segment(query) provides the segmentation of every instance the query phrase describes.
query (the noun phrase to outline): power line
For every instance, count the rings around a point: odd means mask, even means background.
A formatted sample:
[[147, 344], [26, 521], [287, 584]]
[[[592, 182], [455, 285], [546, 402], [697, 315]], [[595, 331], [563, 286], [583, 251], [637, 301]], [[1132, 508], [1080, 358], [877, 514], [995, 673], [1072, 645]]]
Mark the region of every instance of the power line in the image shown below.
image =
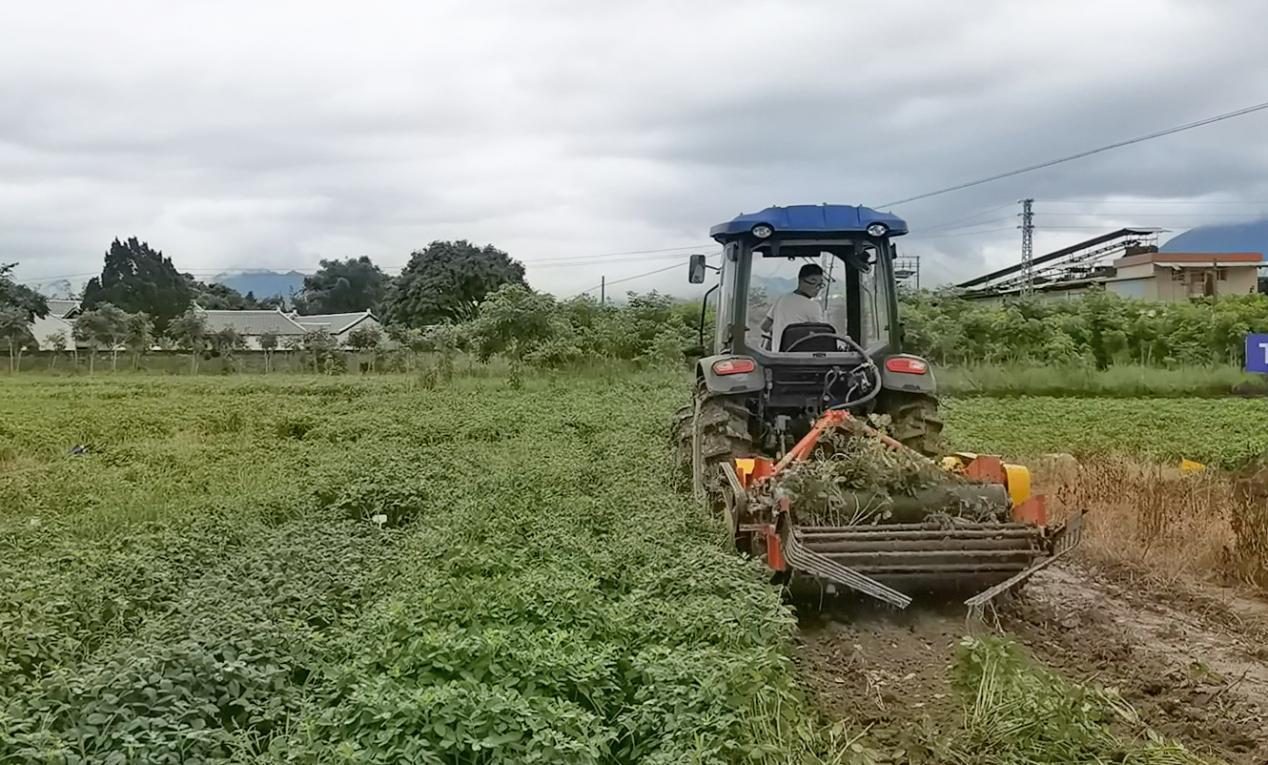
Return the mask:
[[[930, 234], [921, 228], [904, 238], [908, 239], [941, 238], [955, 236], [969, 235], [986, 231], [1008, 230], [1015, 229], [1016, 225], [1012, 223], [1013, 219], [1009, 218], [997, 219], [971, 224], [961, 228], [947, 229], [942, 232]], [[1001, 227], [1001, 224], [1013, 224], [1006, 226]]]
[[[1008, 226], [981, 230], [962, 231], [938, 235], [938, 238], [943, 238], [970, 235], [977, 235], [1005, 231], [1015, 231], [1017, 226]], [[912, 238], [920, 238], [919, 235]]]
[[[1052, 226], [1044, 225], [1035, 227], [1042, 230], [1094, 230], [1104, 232], [1110, 226], [1102, 225], [1085, 225], [1081, 226], [1077, 225], [1070, 225]], [[1162, 231], [1169, 230], [1156, 227], [1141, 227], [1139, 228], [1155, 229]]]
[[533, 261], [525, 261], [525, 265], [543, 265], [563, 263], [593, 261], [597, 259], [635, 255], [674, 253], [689, 250], [715, 246], [714, 242], [703, 244], [697, 244], [666, 248], [602, 253], [589, 255], [552, 257]]
[[[943, 227], [939, 229], [935, 229], [933, 233], [950, 232], [970, 228], [992, 225], [998, 225], [1011, 222], [1014, 219], [1011, 217], [995, 218], [966, 223], [958, 226]], [[930, 230], [922, 227], [916, 232], [922, 235], [931, 234]]]
[[[528, 260], [522, 261], [526, 267], [550, 268], [599, 262], [603, 259], [641, 255], [662, 255], [715, 246], [715, 242], [710, 243], [663, 248], [609, 252], [586, 255], [552, 257], [539, 260]], [[178, 272], [196, 275], [209, 274], [213, 275], [242, 273], [248, 274], [266, 271], [275, 272], [294, 272], [304, 274], [311, 274], [321, 269], [319, 266], [274, 266], [263, 269], [257, 266], [245, 266], [229, 265], [225, 266], [177, 268]], [[81, 273], [30, 277], [20, 281], [25, 284], [41, 283], [66, 279], [88, 278], [100, 275], [99, 271]], [[380, 269], [386, 272], [398, 272], [404, 269], [405, 265], [379, 265]]]
[[951, 219], [927, 226], [922, 226], [920, 230], [926, 233], [947, 228], [953, 229], [959, 228], [985, 216], [1008, 207], [1010, 207], [1014, 204], [1012, 201], [993, 207], [966, 214], [956, 219]]
[[[614, 259], [616, 258], [603, 259], [587, 258], [580, 260], [570, 260], [559, 262], [528, 261], [524, 263], [526, 267], [540, 269], [582, 267], [593, 265], [600, 265], [611, 264], [628, 258]], [[638, 258], [636, 262], [641, 263], [652, 261], [670, 259], [680, 259], [685, 255], [689, 254], [689, 251], [685, 250], [680, 252], [670, 253], [662, 253]], [[690, 248], [699, 251], [700, 247]]]
[[1083, 200], [1075, 199], [1067, 199], [1065, 200], [1042, 200], [1045, 205], [1058, 204], [1083, 204], [1096, 205], [1109, 204], [1134, 206], [1141, 205], [1190, 206], [1225, 205], [1261, 205], [1268, 204], [1268, 200], [1242, 200], [1238, 201], [1230, 200], [1192, 200], [1188, 201], [1182, 200], [1175, 201], [1159, 200], [1142, 200], [1134, 201], [1118, 199]]
[[1268, 109], [1268, 101], [1192, 122], [1058, 158], [1031, 165], [894, 201], [882, 203], [879, 207], [890, 207], [953, 192], [1049, 167], [1115, 149], [1234, 118], [1262, 110]]
[[1204, 213], [1166, 212], [1160, 213], [1117, 210], [1090, 210], [1078, 212], [1044, 212], [1044, 216], [1069, 217], [1082, 217], [1135, 215], [1153, 217], [1180, 217], [1192, 219], [1219, 218], [1224, 219], [1234, 218], [1245, 214], [1243, 213]]
[[[606, 280], [604, 284], [597, 284], [575, 294], [578, 295], [583, 295], [598, 289], [602, 286], [611, 287], [612, 285], [632, 281], [667, 271], [672, 269], [681, 267], [681, 262], [677, 262], [667, 266], [642, 273], [630, 276], [612, 280]], [[719, 253], [714, 253], [710, 258], [716, 257]]]

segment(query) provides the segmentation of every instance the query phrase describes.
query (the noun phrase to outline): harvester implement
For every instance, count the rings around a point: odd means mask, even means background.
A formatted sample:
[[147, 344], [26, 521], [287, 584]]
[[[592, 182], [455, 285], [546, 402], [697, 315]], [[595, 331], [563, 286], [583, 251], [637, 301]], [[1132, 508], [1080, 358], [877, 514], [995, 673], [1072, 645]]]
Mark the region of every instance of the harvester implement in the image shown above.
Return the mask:
[[750, 540], [750, 548], [765, 560], [772, 570], [784, 576], [798, 575], [865, 594], [901, 609], [912, 603], [911, 593], [953, 588], [979, 590], [964, 603], [975, 609], [1015, 587], [1074, 548], [1081, 536], [1081, 515], [1055, 528], [1048, 526], [1044, 497], [1029, 495], [1029, 473], [1022, 467], [1004, 464], [996, 457], [957, 455], [942, 462], [950, 486], [934, 489], [934, 493], [956, 495], [996, 505], [1005, 521], [976, 521], [950, 516], [916, 522], [832, 526], [799, 524], [793, 502], [784, 495], [763, 518], [753, 511], [753, 493], [771, 494], [782, 473], [798, 462], [813, 458], [821, 437], [834, 430], [846, 427], [854, 437], [876, 439], [892, 450], [906, 450], [903, 445], [861, 422], [842, 409], [827, 411], [803, 438], [777, 462], [761, 458], [739, 458], [721, 467], [727, 483], [723, 508], [738, 540]]

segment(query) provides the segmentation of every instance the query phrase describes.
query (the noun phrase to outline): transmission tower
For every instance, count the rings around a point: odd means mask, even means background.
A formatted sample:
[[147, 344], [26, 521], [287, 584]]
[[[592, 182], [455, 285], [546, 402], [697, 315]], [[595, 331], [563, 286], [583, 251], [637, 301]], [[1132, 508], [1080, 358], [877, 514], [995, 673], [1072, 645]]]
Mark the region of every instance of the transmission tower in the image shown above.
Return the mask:
[[1023, 280], [1022, 293], [1027, 295], [1032, 293], [1033, 287], [1033, 273], [1032, 269], [1033, 247], [1033, 198], [1022, 199], [1021, 227], [1022, 235], [1022, 250]]

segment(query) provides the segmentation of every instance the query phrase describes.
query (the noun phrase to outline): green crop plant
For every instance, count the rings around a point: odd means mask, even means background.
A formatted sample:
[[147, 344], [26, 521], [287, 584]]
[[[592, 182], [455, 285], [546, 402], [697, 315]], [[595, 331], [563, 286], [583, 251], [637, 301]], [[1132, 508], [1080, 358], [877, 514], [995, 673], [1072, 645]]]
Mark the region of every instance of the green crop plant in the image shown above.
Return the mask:
[[[760, 565], [724, 550], [718, 525], [672, 484], [666, 428], [687, 387], [679, 374], [649, 370], [638, 373], [524, 375], [517, 391], [501, 375], [463, 376], [425, 390], [410, 376], [343, 379], [320, 376], [201, 378], [14, 379], [0, 393], [0, 762], [77, 763], [869, 763], [876, 754], [850, 719], [828, 725], [800, 691], [790, 655], [793, 614]], [[1019, 398], [1000, 411], [1013, 419], [974, 433], [989, 411], [968, 398], [951, 405], [952, 428], [962, 437], [993, 437], [996, 448], [1015, 444], [1028, 415]], [[958, 741], [987, 741], [989, 715], [971, 726]]]
[[1225, 467], [1236, 467], [1268, 456], [1268, 406], [1259, 398], [1202, 399], [1140, 398], [1135, 399], [1018, 396], [1014, 398], [953, 398], [945, 402], [948, 441], [954, 448], [1019, 457], [1062, 451], [1078, 456], [1100, 454], [1131, 454], [1167, 462], [1186, 458]]
[[500, 378], [469, 379], [422, 391], [407, 378], [342, 381], [327, 378], [23, 380], [0, 390], [0, 509], [0, 762], [169, 762], [714, 762], [858, 760], [844, 732], [821, 729], [797, 688], [786, 650], [794, 622], [756, 565], [721, 550], [714, 522], [663, 480], [669, 469], [664, 428], [681, 395], [678, 377], [651, 373], [620, 380], [527, 377], [515, 392]]

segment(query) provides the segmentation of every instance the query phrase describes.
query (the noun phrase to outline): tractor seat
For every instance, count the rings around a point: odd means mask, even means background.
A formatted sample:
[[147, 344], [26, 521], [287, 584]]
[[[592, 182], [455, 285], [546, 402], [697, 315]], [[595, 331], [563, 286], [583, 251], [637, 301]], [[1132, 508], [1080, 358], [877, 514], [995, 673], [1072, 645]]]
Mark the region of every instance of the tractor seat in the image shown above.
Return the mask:
[[[812, 335], [826, 333], [835, 335], [838, 331], [829, 323], [799, 323], [788, 325], [782, 332], [779, 346], [781, 350], [788, 348], [802, 338]], [[794, 353], [833, 352], [838, 350], [838, 340], [833, 337], [819, 337], [804, 342], [795, 349]]]

